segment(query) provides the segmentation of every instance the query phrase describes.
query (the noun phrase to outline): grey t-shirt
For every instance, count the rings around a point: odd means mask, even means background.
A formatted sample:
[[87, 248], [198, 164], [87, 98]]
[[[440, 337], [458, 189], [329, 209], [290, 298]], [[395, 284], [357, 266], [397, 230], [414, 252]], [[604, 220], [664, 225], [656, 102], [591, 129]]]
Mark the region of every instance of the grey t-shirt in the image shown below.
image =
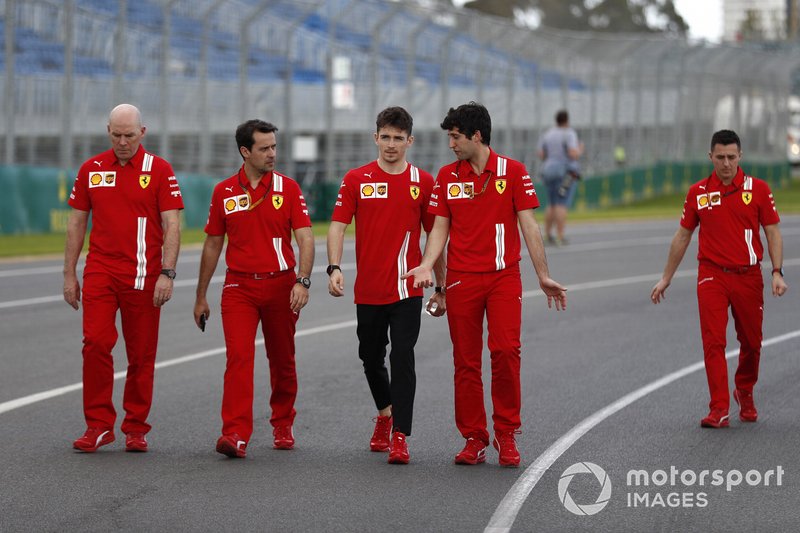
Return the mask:
[[541, 174], [544, 179], [559, 179], [565, 176], [568, 169], [577, 170], [577, 161], [571, 159], [568, 154], [568, 149], [578, 149], [579, 145], [578, 136], [574, 129], [568, 127], [564, 128], [560, 127], [550, 127], [540, 139], [538, 148], [544, 152], [545, 158], [541, 168]]

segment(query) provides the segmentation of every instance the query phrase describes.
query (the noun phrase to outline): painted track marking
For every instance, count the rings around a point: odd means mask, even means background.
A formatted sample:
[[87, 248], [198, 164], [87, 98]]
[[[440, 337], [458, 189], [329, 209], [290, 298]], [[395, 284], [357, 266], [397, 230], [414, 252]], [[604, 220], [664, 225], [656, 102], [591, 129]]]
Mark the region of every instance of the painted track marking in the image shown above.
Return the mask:
[[[483, 533], [504, 533], [510, 531], [520, 509], [535, 486], [556, 460], [583, 436], [607, 418], [643, 397], [683, 377], [704, 368], [704, 361], [699, 361], [662, 377], [622, 397], [586, 418], [557, 440], [528, 467], [511, 488], [498, 506]], [[762, 348], [800, 337], [800, 329], [762, 341]], [[730, 359], [739, 353], [739, 348], [726, 351], [726, 359]]]

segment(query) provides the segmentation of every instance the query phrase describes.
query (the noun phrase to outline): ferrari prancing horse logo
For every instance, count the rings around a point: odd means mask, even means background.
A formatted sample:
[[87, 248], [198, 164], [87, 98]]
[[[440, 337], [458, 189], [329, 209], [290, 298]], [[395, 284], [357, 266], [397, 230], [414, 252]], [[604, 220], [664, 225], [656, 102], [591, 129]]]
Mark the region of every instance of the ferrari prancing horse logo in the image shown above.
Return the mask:
[[506, 187], [506, 180], [504, 179], [497, 179], [495, 182], [495, 186], [498, 193], [501, 194], [505, 191]]
[[413, 185], [411, 186], [410, 187], [410, 193], [413, 199], [416, 200], [419, 196], [420, 191], [418, 186], [414, 185]]
[[144, 189], [149, 185], [151, 180], [151, 176], [148, 174], [143, 174], [139, 176], [139, 182], [140, 186]]
[[281, 208], [283, 204], [283, 196], [278, 194], [274, 194], [272, 197], [272, 203], [275, 209], [277, 210]]
[[752, 199], [752, 192], [748, 191], [742, 193], [742, 199], [745, 205], [749, 205], [751, 203]]

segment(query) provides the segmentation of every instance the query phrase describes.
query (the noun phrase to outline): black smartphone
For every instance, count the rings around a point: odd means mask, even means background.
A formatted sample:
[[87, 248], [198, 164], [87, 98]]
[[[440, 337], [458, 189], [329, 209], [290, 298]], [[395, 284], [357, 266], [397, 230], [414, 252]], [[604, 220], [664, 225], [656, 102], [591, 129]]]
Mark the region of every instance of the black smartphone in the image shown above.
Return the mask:
[[206, 316], [204, 312], [200, 317], [199, 322], [200, 327], [201, 331], [205, 332]]

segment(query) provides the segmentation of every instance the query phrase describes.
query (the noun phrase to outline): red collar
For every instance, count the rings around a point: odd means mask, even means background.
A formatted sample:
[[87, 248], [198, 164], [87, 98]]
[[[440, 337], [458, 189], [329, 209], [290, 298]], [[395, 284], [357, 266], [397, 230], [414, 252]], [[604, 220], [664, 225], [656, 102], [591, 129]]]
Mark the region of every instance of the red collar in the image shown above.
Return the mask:
[[721, 189], [727, 189], [731, 188], [735, 189], [741, 187], [743, 184], [745, 175], [741, 167], [737, 167], [737, 172], [734, 178], [730, 184], [726, 186], [717, 175], [716, 171], [713, 171], [711, 175], [708, 179], [708, 186]]

